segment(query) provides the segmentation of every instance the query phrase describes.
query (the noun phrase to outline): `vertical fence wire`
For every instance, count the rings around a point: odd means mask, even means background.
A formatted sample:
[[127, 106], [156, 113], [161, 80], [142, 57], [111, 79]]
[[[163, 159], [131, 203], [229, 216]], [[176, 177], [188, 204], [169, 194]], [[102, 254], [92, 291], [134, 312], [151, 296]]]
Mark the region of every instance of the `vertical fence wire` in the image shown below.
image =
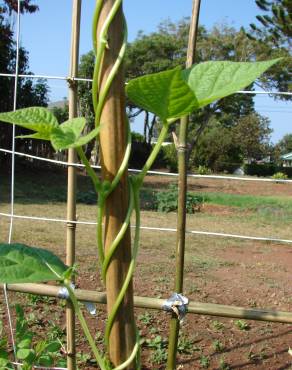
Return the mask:
[[[12, 127], [12, 145], [11, 168], [10, 203], [10, 215], [11, 213], [9, 228], [8, 243], [10, 244], [12, 240], [13, 227], [14, 215], [14, 198], [15, 176], [15, 124]], [[13, 103], [13, 110], [15, 111], [17, 107], [17, 97], [18, 85], [19, 63], [20, 35], [20, 0], [18, 0], [17, 5], [17, 11], [16, 34], [16, 47], [15, 70], [14, 84]], [[5, 283], [4, 288], [4, 297], [6, 305], [8, 316], [8, 320], [13, 350], [15, 360], [16, 358], [16, 349], [15, 344], [14, 333], [10, 309], [7, 287]]]
[[[10, 190], [11, 194], [10, 201], [10, 213], [11, 215], [9, 229], [8, 243], [10, 244], [12, 240], [13, 227], [14, 203], [14, 199], [15, 177], [15, 126], [13, 123], [12, 130], [12, 145], [11, 168], [11, 185]], [[16, 34], [16, 47], [15, 70], [14, 87], [13, 104], [13, 110], [15, 111], [17, 107], [17, 100], [19, 69], [20, 34], [20, 0], [18, 0], [17, 7], [17, 11]]]

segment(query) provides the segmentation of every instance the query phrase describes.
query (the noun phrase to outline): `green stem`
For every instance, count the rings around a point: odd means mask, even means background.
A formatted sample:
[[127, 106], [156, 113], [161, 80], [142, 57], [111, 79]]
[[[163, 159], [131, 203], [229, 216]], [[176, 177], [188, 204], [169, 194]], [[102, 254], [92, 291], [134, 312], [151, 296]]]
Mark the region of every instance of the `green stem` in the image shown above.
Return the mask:
[[157, 156], [166, 137], [168, 130], [168, 123], [165, 121], [163, 124], [161, 131], [156, 144], [155, 145], [150, 155], [141, 171], [139, 175], [137, 175], [138, 182], [138, 186], [141, 187], [142, 184], [145, 176], [153, 164]]
[[130, 263], [128, 271], [122, 287], [115, 302], [109, 315], [108, 320], [106, 327], [105, 334], [105, 340], [107, 347], [109, 344], [109, 339], [112, 326], [114, 322], [114, 319], [116, 315], [120, 305], [121, 304], [133, 275], [135, 267], [139, 244], [140, 230], [140, 219], [139, 196], [139, 189], [135, 185], [131, 184], [131, 187], [133, 187], [134, 201], [136, 213], [136, 222], [135, 233], [134, 244], [132, 254], [132, 259]]
[[96, 55], [97, 43], [97, 26], [100, 15], [101, 8], [103, 3], [103, 0], [97, 0], [96, 6], [93, 18], [92, 27], [92, 33], [93, 49]]
[[100, 119], [101, 115], [108, 92], [112, 84], [113, 80], [117, 73], [123, 61], [125, 55], [127, 44], [127, 36], [128, 38], [127, 25], [125, 19], [124, 22], [124, 37], [122, 46], [120, 50], [117, 58], [108, 76], [102, 91], [100, 92], [99, 96], [98, 103], [95, 114], [95, 126], [98, 126], [100, 123]]
[[85, 167], [88, 174], [91, 178], [93, 183], [96, 190], [96, 191], [100, 191], [101, 187], [101, 185], [100, 181], [92, 167], [91, 167], [89, 162], [85, 155], [84, 151], [83, 151], [82, 147], [78, 147], [80, 148], [76, 148], [77, 153]]
[[[96, 51], [96, 59], [94, 71], [92, 90], [92, 94], [93, 104], [95, 111], [97, 108], [98, 100], [98, 93], [100, 90], [100, 79], [101, 67], [103, 58], [107, 43], [107, 35], [109, 27], [120, 6], [121, 6], [122, 0], [116, 0], [116, 1], [109, 13], [101, 29], [98, 41], [98, 45]], [[97, 26], [98, 18], [97, 16], [97, 21], [94, 17], [94, 21], [96, 21], [95, 26]], [[96, 13], [99, 10], [97, 9]]]
[[102, 370], [108, 370], [108, 368], [102, 356], [98, 350], [95, 344], [95, 342], [90, 332], [85, 319], [80, 308], [78, 301], [76, 298], [75, 294], [69, 283], [65, 281], [64, 284], [68, 291], [70, 299], [73, 305], [81, 326], [85, 335], [94, 354], [97, 362], [101, 369]]
[[105, 282], [106, 277], [106, 273], [112, 257], [117, 248], [118, 247], [126, 232], [130, 223], [130, 220], [134, 206], [134, 199], [133, 190], [131, 186], [130, 187], [130, 196], [129, 205], [126, 217], [119, 231], [111, 245], [107, 253], [103, 262], [102, 271], [102, 276]]
[[105, 199], [104, 194], [100, 192], [98, 198], [97, 217], [97, 246], [100, 265], [102, 267], [104, 260], [104, 252], [103, 239], [102, 224], [104, 211], [105, 205]]
[[109, 189], [106, 192], [106, 197], [112, 192], [120, 181], [123, 175], [127, 168], [131, 152], [131, 143], [132, 139], [131, 136], [131, 132], [129, 124], [128, 117], [126, 117], [127, 125], [128, 125], [127, 144], [123, 160], [117, 173], [111, 184]]

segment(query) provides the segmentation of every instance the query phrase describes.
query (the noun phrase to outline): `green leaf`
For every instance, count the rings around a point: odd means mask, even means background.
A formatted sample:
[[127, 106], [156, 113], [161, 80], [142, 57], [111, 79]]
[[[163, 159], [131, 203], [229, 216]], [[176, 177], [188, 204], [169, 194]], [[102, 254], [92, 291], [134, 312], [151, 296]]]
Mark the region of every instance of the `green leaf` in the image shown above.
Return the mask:
[[17, 358], [21, 360], [32, 360], [33, 356], [34, 358], [34, 353], [32, 349], [19, 349], [16, 354]]
[[55, 341], [48, 343], [46, 347], [46, 351], [51, 353], [55, 352], [59, 352], [59, 351], [61, 348], [61, 343], [58, 342], [58, 341]]
[[29, 335], [28, 337], [23, 339], [18, 343], [17, 342], [17, 346], [19, 349], [23, 348], [21, 349], [26, 348], [30, 348], [32, 341], [32, 339]]
[[46, 354], [47, 355], [43, 355], [39, 357], [38, 361], [38, 365], [42, 366], [49, 367], [54, 365], [54, 361], [52, 357], [50, 355]]
[[12, 365], [8, 359], [4, 358], [1, 358], [0, 356], [0, 369], [13, 369]]
[[195, 96], [183, 79], [181, 70], [178, 68], [145, 76], [131, 80], [126, 87], [127, 94], [131, 101], [138, 106], [157, 115], [163, 121], [180, 117], [192, 113], [198, 106], [198, 104]]
[[55, 150], [61, 150], [71, 148], [76, 148], [86, 144], [91, 140], [97, 136], [99, 132], [99, 128], [95, 129], [85, 136], [80, 136], [85, 126], [86, 122], [85, 118], [75, 118], [65, 122], [58, 127], [53, 129], [51, 133], [51, 143]]
[[[7, 360], [8, 362], [8, 352], [6, 350], [2, 349], [0, 349], [0, 361], [1, 359], [3, 360]], [[1, 366], [0, 368], [1, 370]]]
[[188, 84], [198, 100], [199, 108], [209, 104], [214, 101], [232, 94], [248, 86], [270, 67], [282, 58], [272, 60], [261, 62], [240, 62], [218, 61], [212, 61], [201, 63], [183, 71], [182, 76]]
[[[40, 107], [32, 107], [28, 108], [21, 109], [11, 112], [0, 113], [0, 121], [1, 121], [13, 124], [29, 129], [38, 133], [38, 137], [34, 136], [36, 138], [46, 140], [50, 140], [50, 133], [53, 127], [58, 127], [58, 122], [54, 115], [48, 110], [44, 108]], [[31, 137], [30, 135], [25, 137]]]
[[39, 356], [45, 351], [47, 344], [48, 343], [44, 340], [40, 341], [37, 342], [35, 346], [35, 351], [37, 356]]
[[43, 249], [31, 247], [21, 244], [0, 244], [0, 283], [25, 283], [42, 282], [54, 280], [62, 280], [62, 274], [67, 270], [67, 266], [56, 256], [51, 252]]

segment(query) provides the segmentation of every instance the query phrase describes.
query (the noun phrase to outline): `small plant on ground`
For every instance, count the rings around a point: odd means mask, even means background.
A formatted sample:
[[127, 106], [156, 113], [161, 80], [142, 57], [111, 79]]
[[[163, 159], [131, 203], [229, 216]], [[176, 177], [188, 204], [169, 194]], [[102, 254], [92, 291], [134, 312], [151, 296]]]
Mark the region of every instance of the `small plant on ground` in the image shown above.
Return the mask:
[[153, 338], [149, 339], [146, 340], [146, 343], [147, 347], [151, 349], [152, 351], [150, 358], [151, 363], [156, 364], [160, 364], [164, 363], [167, 359], [167, 340], [158, 335]]
[[201, 165], [194, 171], [198, 174], [201, 175], [208, 175], [212, 173], [211, 169], [205, 166]]
[[[178, 187], [174, 184], [170, 184], [168, 191], [157, 192], [157, 207], [158, 211], [163, 212], [172, 212], [177, 210], [178, 204]], [[204, 198], [200, 195], [196, 195], [188, 192], [186, 198], [186, 213], [192, 214], [200, 211], [202, 206], [204, 202]]]
[[226, 361], [224, 357], [220, 359], [219, 364], [219, 370], [230, 370], [231, 368], [230, 366]]
[[138, 316], [138, 320], [143, 324], [147, 326], [148, 326], [152, 323], [153, 319], [153, 318], [150, 313], [146, 311], [145, 313], [141, 314]]
[[223, 323], [217, 320], [213, 320], [215, 321], [212, 321], [212, 326], [215, 330], [220, 331], [222, 331], [225, 327]]
[[200, 357], [199, 362], [201, 367], [205, 369], [209, 368], [210, 364], [210, 359], [209, 357], [202, 354]]
[[287, 180], [288, 178], [287, 174], [286, 174], [282, 172], [279, 172], [275, 173], [272, 177], [272, 179], [281, 180]]
[[[15, 309], [16, 311], [16, 345], [15, 356], [17, 361], [22, 363], [22, 370], [33, 370], [34, 365], [46, 367], [62, 367], [66, 366], [66, 359], [62, 358], [61, 349], [65, 354], [65, 351], [60, 340], [45, 340], [39, 339], [35, 333], [29, 329], [29, 325], [27, 320], [25, 317], [23, 309], [20, 305], [16, 305]], [[7, 349], [7, 339], [1, 334], [1, 324], [0, 327], [0, 333], [1, 337], [0, 344], [0, 369], [14, 369], [13, 364], [9, 361], [9, 357]]]
[[235, 320], [234, 323], [235, 325], [239, 330], [246, 331], [250, 329], [250, 325], [244, 320]]
[[212, 346], [215, 352], [223, 352], [225, 348], [224, 344], [218, 339], [217, 339], [213, 341]]
[[200, 349], [198, 347], [194, 346], [194, 341], [190, 338], [186, 336], [182, 335], [179, 336], [179, 337], [177, 349], [179, 353], [187, 354], [191, 354], [196, 351], [200, 351]]

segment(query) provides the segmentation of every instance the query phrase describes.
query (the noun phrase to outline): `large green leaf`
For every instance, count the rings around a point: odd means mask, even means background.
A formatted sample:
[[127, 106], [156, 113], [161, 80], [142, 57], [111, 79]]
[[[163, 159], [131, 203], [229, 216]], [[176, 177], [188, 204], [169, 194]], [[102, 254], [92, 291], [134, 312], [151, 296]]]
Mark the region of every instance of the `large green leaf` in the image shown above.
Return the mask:
[[48, 110], [44, 108], [40, 107], [31, 107], [10, 112], [0, 113], [0, 121], [1, 121], [13, 124], [29, 129], [38, 133], [38, 135], [36, 136], [27, 135], [26, 137], [32, 137], [45, 140], [50, 140], [50, 133], [53, 128], [58, 126], [58, 122], [54, 115]]
[[194, 94], [182, 78], [182, 71], [178, 68], [145, 76], [131, 80], [126, 87], [127, 94], [131, 101], [140, 107], [157, 115], [163, 121], [180, 117], [188, 114], [195, 110], [198, 106], [196, 98]]
[[209, 104], [214, 101], [234, 93], [248, 86], [270, 67], [282, 58], [272, 60], [260, 62], [240, 62], [218, 61], [212, 61], [201, 63], [183, 71], [182, 73], [183, 77], [188, 84], [198, 100], [199, 108]]
[[62, 280], [62, 275], [68, 268], [60, 259], [51, 252], [43, 249], [32, 247], [22, 244], [4, 244], [0, 243], [0, 283], [29, 283], [42, 282], [54, 280]]
[[55, 150], [61, 150], [71, 148], [76, 148], [86, 144], [95, 137], [96, 137], [99, 132], [99, 128], [95, 129], [85, 136], [80, 136], [85, 126], [86, 122], [85, 118], [75, 118], [65, 122], [58, 127], [53, 129], [50, 136], [52, 145]]

